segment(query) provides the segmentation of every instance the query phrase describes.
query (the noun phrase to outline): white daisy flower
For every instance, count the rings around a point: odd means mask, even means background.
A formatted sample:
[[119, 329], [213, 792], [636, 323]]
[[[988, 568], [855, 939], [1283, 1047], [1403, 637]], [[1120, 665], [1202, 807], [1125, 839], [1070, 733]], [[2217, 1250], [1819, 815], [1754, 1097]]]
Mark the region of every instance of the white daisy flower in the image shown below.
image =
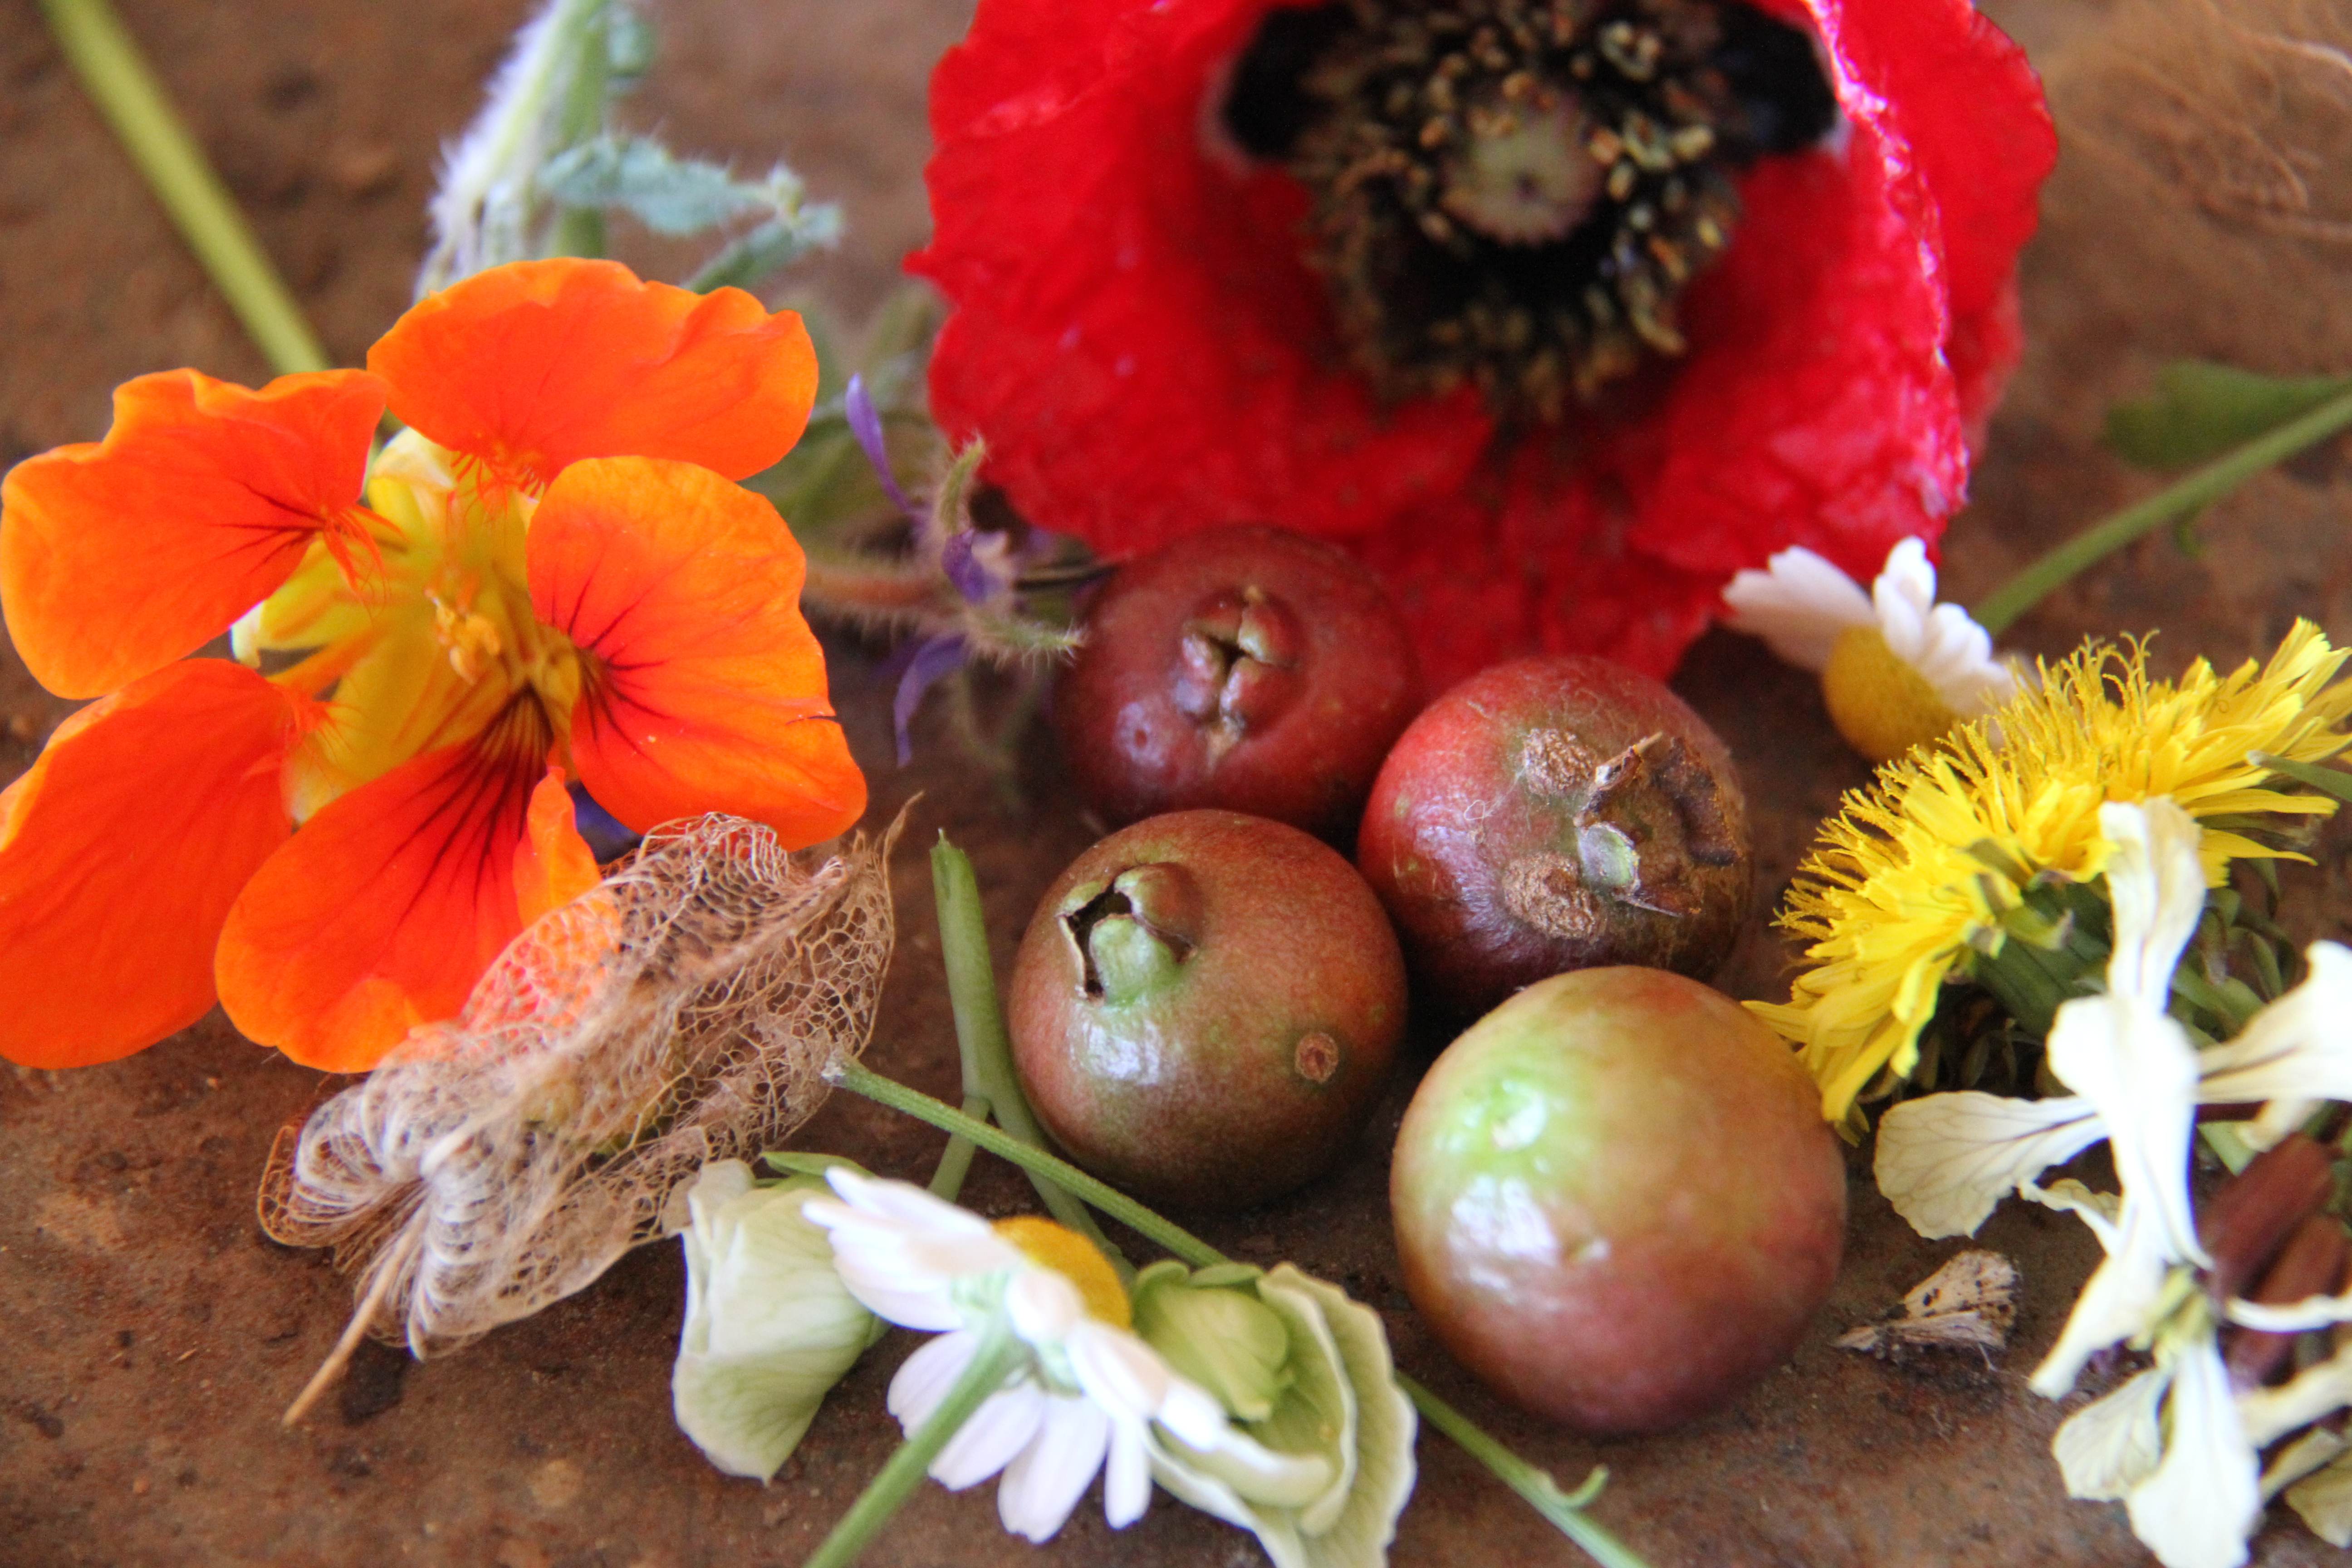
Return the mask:
[[1799, 546], [1770, 556], [1767, 571], [1741, 570], [1724, 591], [1730, 628], [1763, 638], [1782, 660], [1822, 675], [1830, 714], [1846, 741], [1874, 761], [1886, 761], [1945, 733], [1956, 723], [1989, 713], [2017, 693], [2017, 675], [2008, 663], [1994, 657], [1990, 635], [1958, 605], [1935, 604], [1936, 575], [1920, 540], [1907, 539], [1895, 544], [1869, 593], [1821, 555]]
[[1105, 1472], [1105, 1515], [1114, 1529], [1133, 1523], [1149, 1507], [1152, 1462], [1167, 1438], [1299, 1485], [1313, 1485], [1328, 1466], [1319, 1457], [1276, 1455], [1232, 1426], [1221, 1404], [1130, 1332], [1129, 1299], [1114, 1270], [1089, 1242], [1049, 1220], [1026, 1216], [992, 1224], [911, 1185], [836, 1170], [827, 1173], [838, 1200], [813, 1199], [803, 1212], [832, 1234], [836, 1268], [849, 1290], [878, 1314], [903, 1326], [941, 1331], [904, 1363], [889, 1388], [888, 1407], [911, 1435], [941, 1405], [990, 1336], [1007, 1326], [1027, 1352], [1016, 1370], [938, 1454], [929, 1473], [953, 1490], [1002, 1473], [998, 1510], [1006, 1528], [1040, 1543], [1058, 1531], [1097, 1472]]

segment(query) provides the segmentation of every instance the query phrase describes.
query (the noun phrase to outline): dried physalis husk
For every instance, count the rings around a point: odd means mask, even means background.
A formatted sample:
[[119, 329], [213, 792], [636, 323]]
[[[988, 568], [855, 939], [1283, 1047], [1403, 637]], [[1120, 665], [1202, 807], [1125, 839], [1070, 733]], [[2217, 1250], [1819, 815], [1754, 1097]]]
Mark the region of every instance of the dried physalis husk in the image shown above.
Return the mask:
[[584, 1288], [632, 1247], [681, 1228], [684, 1189], [707, 1163], [772, 1150], [823, 1103], [827, 1068], [865, 1047], [894, 937], [887, 858], [898, 827], [815, 866], [796, 864], [765, 826], [716, 815], [659, 829], [600, 886], [523, 931], [484, 973], [457, 1019], [416, 1027], [367, 1079], [335, 1096], [277, 1141], [258, 1198], [263, 1228], [287, 1245], [334, 1247], [336, 1267], [352, 1274], [359, 1306], [337, 1349], [286, 1416], [290, 1424], [331, 1383], [363, 1332], [406, 1344], [419, 1358], [450, 1350]]
[[1838, 1347], [1899, 1358], [1908, 1351], [1929, 1348], [1972, 1348], [1988, 1353], [2004, 1348], [2014, 1320], [2021, 1277], [2015, 1264], [2003, 1255], [1982, 1248], [1958, 1253], [1904, 1297], [1897, 1312], [1883, 1322], [1856, 1329], [1832, 1342]]

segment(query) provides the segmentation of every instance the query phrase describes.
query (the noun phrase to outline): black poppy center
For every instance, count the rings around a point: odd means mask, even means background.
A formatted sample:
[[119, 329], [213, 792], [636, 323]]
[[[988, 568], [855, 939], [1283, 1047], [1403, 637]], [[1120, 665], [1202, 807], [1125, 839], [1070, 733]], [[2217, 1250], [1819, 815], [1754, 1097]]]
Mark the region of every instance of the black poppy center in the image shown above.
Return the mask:
[[1808, 147], [1835, 125], [1838, 107], [1805, 34], [1740, 4], [1691, 0], [1339, 0], [1271, 12], [1238, 61], [1223, 114], [1244, 152], [1283, 164], [1314, 196], [1307, 258], [1327, 279], [1336, 314], [1360, 366], [1390, 398], [1442, 394], [1469, 380], [1506, 416], [1550, 418], [1654, 358], [1685, 352], [1677, 305], [1685, 286], [1731, 244], [1739, 209], [1730, 175], [1759, 157]]

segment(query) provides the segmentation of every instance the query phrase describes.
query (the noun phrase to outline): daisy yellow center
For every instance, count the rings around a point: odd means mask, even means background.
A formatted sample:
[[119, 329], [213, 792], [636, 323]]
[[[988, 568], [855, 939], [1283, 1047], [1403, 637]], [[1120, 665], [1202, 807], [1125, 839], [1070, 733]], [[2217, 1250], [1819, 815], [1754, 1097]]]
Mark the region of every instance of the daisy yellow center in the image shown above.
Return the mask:
[[1960, 720], [1926, 677], [1893, 651], [1876, 626], [1851, 626], [1839, 637], [1822, 676], [1825, 702], [1838, 731], [1858, 751], [1874, 762], [1885, 762], [1944, 736]]
[[1131, 1310], [1127, 1293], [1112, 1266], [1091, 1242], [1056, 1223], [1039, 1216], [1017, 1216], [995, 1222], [992, 1228], [1031, 1260], [1063, 1276], [1077, 1289], [1086, 1311], [1091, 1317], [1125, 1330], [1131, 1326]]

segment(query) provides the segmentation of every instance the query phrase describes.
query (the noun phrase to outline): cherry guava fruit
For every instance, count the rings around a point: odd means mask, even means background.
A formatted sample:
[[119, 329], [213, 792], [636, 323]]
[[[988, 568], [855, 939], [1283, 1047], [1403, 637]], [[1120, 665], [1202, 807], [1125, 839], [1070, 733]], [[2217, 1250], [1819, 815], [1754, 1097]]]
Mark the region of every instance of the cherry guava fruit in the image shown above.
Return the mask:
[[1045, 894], [1019, 949], [1007, 994], [1014, 1066], [1040, 1121], [1079, 1165], [1147, 1201], [1195, 1207], [1242, 1207], [1289, 1190], [1328, 1168], [1356, 1139], [1386, 1082], [1406, 1019], [1402, 956], [1378, 902], [1348, 861], [1310, 836], [1282, 824], [1228, 811], [1197, 810], [1152, 817], [1109, 837], [1080, 856]]
[[1754, 877], [1747, 808], [1728, 752], [1708, 726], [1658, 682], [1597, 657], [1552, 656], [1497, 665], [1449, 689], [1416, 718], [1387, 756], [1364, 812], [1358, 846], [1358, 864], [1395, 921], [1412, 970], [1415, 997], [1456, 1018], [1476, 1017], [1519, 986], [1568, 969], [1631, 963], [1705, 977], [1720, 966], [1744, 927]]
[[1579, 970], [1530, 985], [1475, 1025], [1441, 1055], [1415, 1093], [1400, 1131], [1391, 1172], [1392, 1213], [1406, 1290], [1443, 1343], [1495, 1392], [1524, 1408], [1593, 1435], [1660, 1431], [1723, 1405], [1783, 1361], [1827, 1296], [1840, 1264], [1847, 1206], [1844, 1163], [1811, 1080], [1786, 1046], [1735, 1003], [1696, 982], [1662, 971], [1628, 966]]
[[1085, 642], [1057, 687], [1053, 712], [1063, 752], [1081, 796], [1114, 826], [1182, 808], [1222, 807], [1284, 821], [1340, 846], [1348, 843], [1382, 757], [1420, 705], [1423, 684], [1402, 616], [1372, 574], [1332, 545], [1277, 528], [1242, 524], [1193, 532], [1121, 567], [1087, 606]]

